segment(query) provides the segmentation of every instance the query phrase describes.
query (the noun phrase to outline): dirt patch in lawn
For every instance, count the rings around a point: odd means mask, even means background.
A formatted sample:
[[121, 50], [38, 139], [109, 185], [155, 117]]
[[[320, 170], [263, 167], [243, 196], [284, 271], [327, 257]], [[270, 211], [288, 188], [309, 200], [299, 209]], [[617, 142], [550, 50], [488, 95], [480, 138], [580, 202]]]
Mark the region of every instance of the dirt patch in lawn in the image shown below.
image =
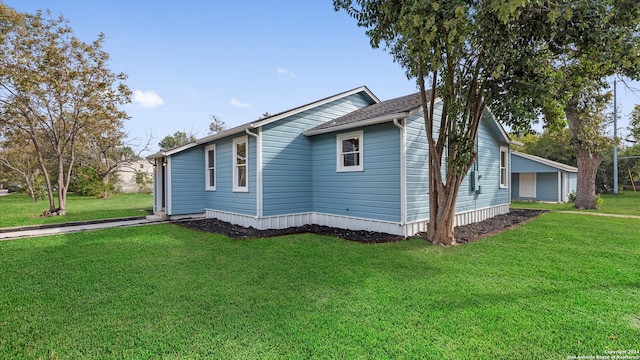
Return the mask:
[[[349, 240], [367, 243], [380, 243], [397, 241], [404, 238], [400, 236], [384, 233], [360, 230], [352, 230], [315, 225], [308, 225], [283, 229], [258, 230], [252, 227], [245, 227], [214, 219], [194, 219], [179, 221], [176, 224], [189, 228], [206, 232], [223, 234], [231, 238], [238, 239], [269, 237], [303, 233], [313, 233], [337, 237]], [[472, 241], [510, 229], [536, 217], [545, 212], [540, 210], [512, 209], [509, 213], [497, 216], [478, 223], [455, 227], [455, 236], [458, 243], [464, 243]]]

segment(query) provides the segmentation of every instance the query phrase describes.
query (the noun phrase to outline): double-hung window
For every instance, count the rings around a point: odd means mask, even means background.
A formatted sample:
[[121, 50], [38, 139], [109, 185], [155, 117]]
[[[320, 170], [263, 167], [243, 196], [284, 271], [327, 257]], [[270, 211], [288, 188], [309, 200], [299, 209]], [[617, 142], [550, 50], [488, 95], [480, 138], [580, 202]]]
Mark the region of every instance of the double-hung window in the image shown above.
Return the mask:
[[506, 147], [500, 147], [500, 188], [507, 188], [508, 186], [508, 151]]
[[238, 192], [248, 192], [248, 137], [246, 136], [233, 139], [233, 169], [234, 173], [233, 178], [233, 191]]
[[206, 172], [205, 177], [206, 181], [205, 190], [212, 191], [216, 191], [216, 145], [212, 144], [205, 147], [205, 160]]
[[337, 172], [359, 171], [363, 171], [363, 131], [356, 131], [348, 133], [340, 134], [336, 135], [337, 155]]

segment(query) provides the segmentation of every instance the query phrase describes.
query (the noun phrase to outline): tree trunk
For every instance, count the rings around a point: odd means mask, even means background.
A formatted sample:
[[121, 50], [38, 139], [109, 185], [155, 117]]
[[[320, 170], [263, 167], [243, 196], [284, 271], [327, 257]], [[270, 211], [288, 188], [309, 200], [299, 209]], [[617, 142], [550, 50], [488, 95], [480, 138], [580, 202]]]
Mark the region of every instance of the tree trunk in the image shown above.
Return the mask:
[[599, 166], [603, 159], [588, 147], [589, 142], [583, 130], [584, 125], [578, 110], [578, 96], [576, 95], [568, 101], [565, 111], [568, 121], [573, 145], [576, 151], [577, 167], [578, 167], [576, 196], [575, 207], [579, 209], [597, 209], [596, 198], [596, 188], [595, 184], [597, 171]]
[[25, 176], [26, 186], [27, 184], [28, 189], [32, 202], [36, 202], [37, 199], [36, 198], [34, 182], [30, 180], [28, 176]]
[[58, 154], [58, 202], [59, 206], [57, 210], [59, 215], [61, 216], [66, 214], [66, 197], [67, 189], [64, 176], [65, 172], [64, 171], [64, 165], [62, 156]]
[[579, 209], [597, 209], [596, 196], [596, 177], [597, 171], [602, 160], [600, 156], [591, 152], [589, 149], [582, 147], [575, 144], [578, 169], [577, 180], [577, 190], [576, 194], [575, 207]]
[[108, 174], [102, 177], [103, 186], [103, 189], [101, 197], [104, 199], [109, 199], [111, 196], [111, 194], [109, 190], [109, 186], [110, 178], [109, 174]]
[[441, 206], [444, 204], [448, 203], [447, 198], [452, 195], [448, 193], [452, 190], [448, 187], [444, 194], [440, 194], [441, 199], [436, 201], [441, 205], [436, 207], [430, 207], [430, 211], [427, 235], [427, 240], [434, 244], [449, 245], [456, 245], [454, 230], [455, 210], [455, 198], [453, 202], [453, 206]]

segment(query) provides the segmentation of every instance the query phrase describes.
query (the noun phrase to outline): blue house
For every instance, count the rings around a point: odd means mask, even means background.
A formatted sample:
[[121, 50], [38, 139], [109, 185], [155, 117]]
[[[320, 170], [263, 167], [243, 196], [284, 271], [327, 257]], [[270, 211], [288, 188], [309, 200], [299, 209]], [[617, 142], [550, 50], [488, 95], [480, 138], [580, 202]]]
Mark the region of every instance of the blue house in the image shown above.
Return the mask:
[[[425, 230], [429, 215], [427, 142], [419, 94], [413, 94], [381, 102], [368, 88], [363, 86], [215, 134], [177, 148], [150, 156], [155, 163], [154, 186], [154, 213], [174, 219], [189, 217], [207, 217], [262, 229], [284, 228], [309, 224], [313, 224], [410, 236]], [[510, 202], [509, 177], [510, 139], [487, 110], [480, 127], [477, 143], [478, 159], [462, 184], [456, 207], [456, 225], [464, 225], [508, 212]], [[441, 111], [441, 103], [436, 103], [436, 111]]]
[[576, 191], [577, 181], [577, 168], [540, 157], [515, 151], [511, 152], [511, 190], [513, 199], [538, 201], [559, 202], [567, 202], [571, 193]]

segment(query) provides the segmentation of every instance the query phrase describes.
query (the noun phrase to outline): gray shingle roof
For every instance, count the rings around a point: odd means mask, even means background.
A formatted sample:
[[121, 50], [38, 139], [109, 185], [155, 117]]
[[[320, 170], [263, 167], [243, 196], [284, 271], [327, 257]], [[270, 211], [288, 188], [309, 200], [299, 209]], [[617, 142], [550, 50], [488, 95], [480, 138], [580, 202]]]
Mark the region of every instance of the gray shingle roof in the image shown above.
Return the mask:
[[[310, 130], [310, 132], [322, 130], [328, 130], [332, 128], [346, 125], [366, 120], [378, 118], [394, 114], [407, 113], [420, 107], [421, 106], [420, 93], [412, 94], [380, 102], [357, 110], [322, 124]], [[430, 97], [430, 91], [427, 92], [427, 97]]]

